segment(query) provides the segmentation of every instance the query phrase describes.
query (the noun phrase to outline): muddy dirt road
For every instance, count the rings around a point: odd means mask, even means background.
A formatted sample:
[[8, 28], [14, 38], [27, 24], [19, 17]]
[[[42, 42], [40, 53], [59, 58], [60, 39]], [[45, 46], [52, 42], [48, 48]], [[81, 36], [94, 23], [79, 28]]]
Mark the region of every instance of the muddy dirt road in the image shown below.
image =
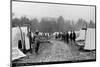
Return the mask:
[[75, 60], [73, 61], [77, 60], [75, 61], [79, 60], [94, 59], [95, 59], [95, 55], [88, 52], [80, 52], [77, 47], [78, 46], [74, 46], [76, 45], [70, 43], [68, 44], [62, 41], [52, 40], [49, 41], [52, 43], [42, 43], [40, 46], [39, 50], [39, 54], [37, 56], [34, 52], [33, 54], [27, 53], [27, 56], [23, 58], [22, 58], [19, 60], [15, 62], [13, 63], [17, 63], [16, 62], [19, 63], [30, 63], [45, 62], [60, 61], [71, 61]]

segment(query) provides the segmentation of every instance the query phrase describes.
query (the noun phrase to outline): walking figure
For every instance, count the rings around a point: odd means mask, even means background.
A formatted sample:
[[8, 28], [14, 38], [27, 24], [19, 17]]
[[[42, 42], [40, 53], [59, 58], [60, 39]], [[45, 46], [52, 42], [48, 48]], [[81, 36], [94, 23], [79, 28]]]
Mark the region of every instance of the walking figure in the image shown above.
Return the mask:
[[75, 42], [76, 37], [76, 33], [73, 31], [71, 31], [70, 38], [70, 40]]
[[39, 35], [38, 36], [39, 32], [37, 30], [35, 33], [35, 53], [38, 54], [39, 46], [40, 46]]
[[67, 30], [66, 35], [66, 40], [68, 44], [69, 42], [69, 34]]

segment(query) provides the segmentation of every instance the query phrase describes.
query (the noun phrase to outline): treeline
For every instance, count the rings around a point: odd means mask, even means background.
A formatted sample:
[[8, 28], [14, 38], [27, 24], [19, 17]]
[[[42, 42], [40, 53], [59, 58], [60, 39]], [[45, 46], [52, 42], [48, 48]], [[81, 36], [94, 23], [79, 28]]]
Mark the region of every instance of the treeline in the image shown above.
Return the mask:
[[63, 20], [65, 19], [61, 16], [57, 17], [59, 18], [49, 18], [51, 17], [42, 18], [39, 22], [37, 18], [32, 19], [26, 18], [28, 17], [14, 18], [12, 20], [12, 27], [15, 27], [19, 25], [22, 26], [28, 26], [32, 29], [30, 30], [33, 31], [33, 32], [37, 30], [41, 31], [42, 32], [47, 32], [51, 33], [56, 31], [57, 32], [62, 32], [70, 30], [80, 30], [82, 28], [87, 28], [85, 27], [90, 28], [95, 28], [95, 24], [91, 19], [90, 22], [88, 22], [81, 18], [76, 22], [75, 22], [71, 20]]

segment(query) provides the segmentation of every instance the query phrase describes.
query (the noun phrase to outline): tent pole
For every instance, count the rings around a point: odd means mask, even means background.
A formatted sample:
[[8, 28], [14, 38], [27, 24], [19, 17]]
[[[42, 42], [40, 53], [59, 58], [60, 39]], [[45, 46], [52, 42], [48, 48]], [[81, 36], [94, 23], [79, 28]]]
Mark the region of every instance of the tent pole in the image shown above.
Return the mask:
[[86, 45], [86, 41], [87, 29], [87, 25], [86, 23], [85, 35], [85, 42], [84, 47]]
[[19, 25], [19, 28], [21, 33], [21, 37], [22, 45], [22, 49], [24, 49], [24, 44], [23, 37], [22, 33], [23, 34], [21, 29]]

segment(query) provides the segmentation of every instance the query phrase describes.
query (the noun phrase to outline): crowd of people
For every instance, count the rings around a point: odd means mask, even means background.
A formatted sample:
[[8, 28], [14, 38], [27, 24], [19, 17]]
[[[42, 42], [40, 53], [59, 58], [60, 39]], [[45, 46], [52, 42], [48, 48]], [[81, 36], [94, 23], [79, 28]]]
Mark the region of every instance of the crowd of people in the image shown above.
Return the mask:
[[[70, 41], [74, 41], [75, 43], [76, 35], [74, 31], [73, 31], [59, 32], [58, 34], [54, 35], [52, 34], [54, 33], [49, 33], [39, 32], [37, 29], [35, 32], [31, 32], [29, 28], [28, 32], [27, 37], [28, 35], [30, 48], [28, 51], [31, 53], [34, 53], [34, 51], [37, 55], [38, 53], [40, 44], [46, 42], [48, 41], [45, 41], [41, 41], [41, 35], [43, 38], [47, 38], [46, 40], [48, 39], [48, 37], [54, 36], [55, 38], [56, 39], [60, 39], [67, 42], [68, 44], [70, 39]], [[23, 51], [26, 52], [26, 50]], [[19, 44], [21, 44], [20, 42]], [[33, 49], [33, 47], [34, 47], [34, 48]]]
[[69, 39], [70, 40], [75, 42], [76, 37], [76, 33], [73, 31], [67, 31], [62, 33], [56, 34], [55, 38], [56, 36], [56, 39], [60, 39], [59, 38], [62, 40], [67, 41], [65, 42], [69, 43]]
[[[71, 41], [75, 42], [76, 37], [76, 33], [72, 30], [73, 31], [68, 31], [60, 33], [57, 35], [55, 35], [55, 38], [57, 39], [61, 38], [59, 39], [66, 41], [68, 44], [70, 40]], [[37, 31], [34, 33], [34, 37], [31, 37], [30, 35], [30, 41], [31, 45], [33, 42], [36, 46], [35, 47], [35, 53], [38, 54], [39, 46], [41, 42], [40, 40], [39, 31]], [[46, 33], [42, 33], [45, 35], [42, 35], [43, 37], [47, 36], [48, 37], [49, 37], [53, 34], [50, 33], [47, 35], [44, 34]]]

